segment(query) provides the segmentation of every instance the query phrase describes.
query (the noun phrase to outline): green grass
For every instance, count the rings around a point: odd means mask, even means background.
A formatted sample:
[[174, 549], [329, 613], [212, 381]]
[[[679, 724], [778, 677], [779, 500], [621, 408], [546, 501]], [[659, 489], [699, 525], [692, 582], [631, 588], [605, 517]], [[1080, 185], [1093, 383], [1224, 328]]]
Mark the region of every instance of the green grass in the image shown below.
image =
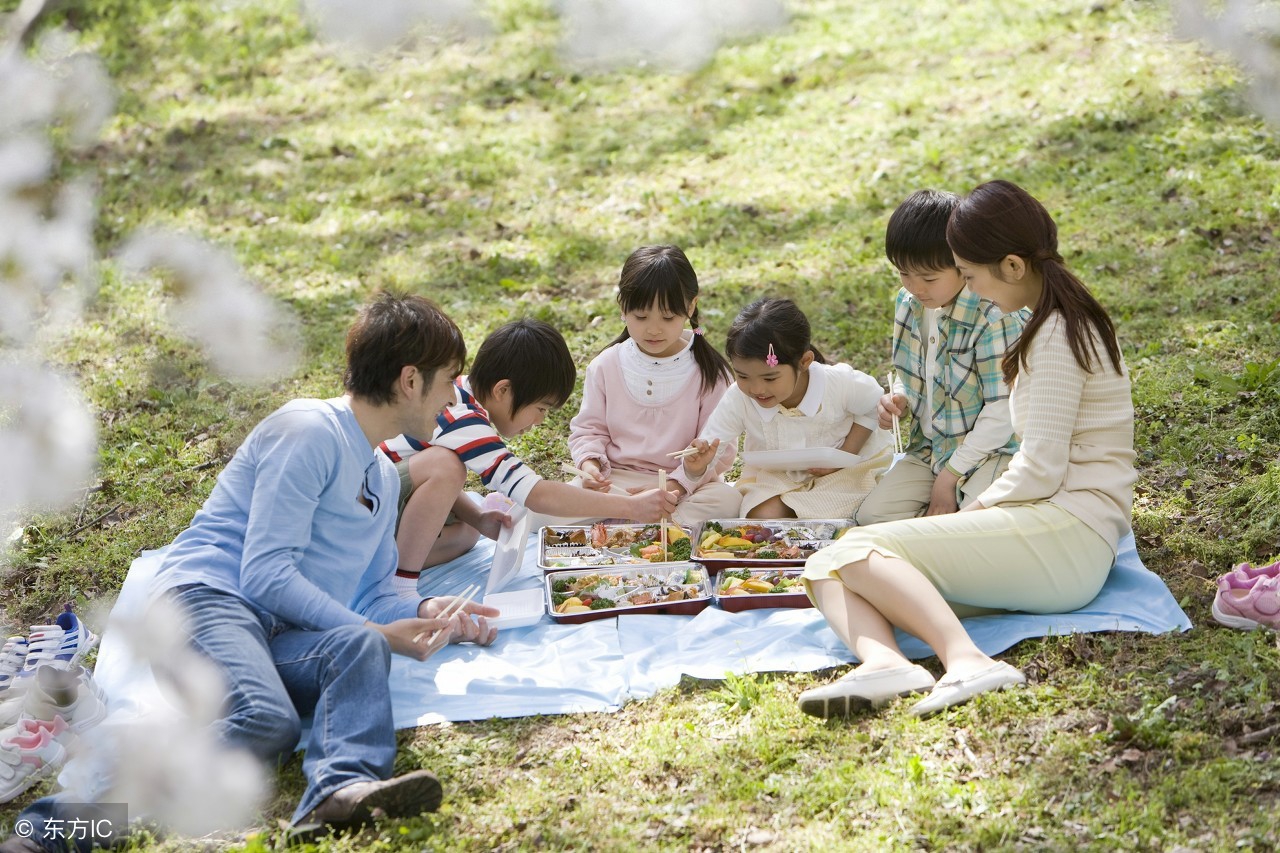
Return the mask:
[[[321, 845], [331, 850], [688, 849], [1276, 849], [1280, 777], [1274, 762], [1280, 658], [1275, 635], [1234, 633], [1211, 623], [1212, 579], [1236, 562], [1280, 555], [1280, 297], [1273, 285], [1280, 200], [1280, 142], [1245, 105], [1241, 78], [1230, 66], [1173, 37], [1163, 5], [1119, 0], [920, 2], [912, 7], [827, 0], [798, 1], [785, 31], [725, 46], [701, 72], [671, 76], [640, 69], [590, 75], [558, 63], [558, 19], [535, 0], [493, 0], [493, 38], [473, 43], [422, 41], [414, 51], [355, 60], [313, 40], [292, 1], [104, 3], [72, 19], [84, 44], [102, 50], [120, 91], [119, 109], [97, 147], [60, 168], [95, 175], [100, 187], [99, 246], [105, 258], [100, 296], [49, 357], [77, 375], [99, 421], [100, 461], [96, 485], [66, 511], [32, 518], [10, 559], [4, 604], [8, 626], [27, 625], [72, 597], [89, 606], [109, 601], [138, 551], [163, 545], [183, 528], [250, 427], [287, 398], [337, 394], [344, 330], [356, 307], [379, 286], [427, 293], [458, 319], [473, 352], [488, 329], [525, 314], [556, 322], [582, 366], [618, 331], [613, 289], [624, 257], [641, 243], [674, 242], [685, 247], [702, 281], [705, 324], [717, 343], [740, 306], [766, 292], [793, 296], [810, 314], [823, 350], [875, 375], [884, 373], [894, 279], [881, 253], [884, 224], [897, 201], [924, 185], [962, 192], [985, 179], [1004, 177], [1029, 187], [1058, 219], [1063, 253], [1114, 314], [1133, 377], [1140, 475], [1133, 521], [1143, 559], [1167, 581], [1197, 627], [1178, 637], [1095, 635], [1022, 642], [1008, 656], [1033, 678], [1029, 690], [991, 696], [923, 723], [897, 705], [878, 715], [828, 725], [799, 715], [794, 697], [830, 674], [762, 675], [684, 684], [615, 713], [472, 723], [402, 732], [401, 769], [428, 766], [443, 776], [447, 803], [437, 815], [387, 824], [362, 838]], [[293, 376], [266, 387], [236, 386], [210, 373], [198, 351], [167, 323], [162, 282], [122, 278], [109, 256], [139, 226], [175, 227], [222, 246], [302, 320], [304, 359]], [[515, 447], [544, 474], [554, 475], [578, 397]], [[261, 850], [301, 789], [298, 762], [286, 768], [258, 838], [222, 844]], [[0, 810], [7, 824], [36, 791]]]

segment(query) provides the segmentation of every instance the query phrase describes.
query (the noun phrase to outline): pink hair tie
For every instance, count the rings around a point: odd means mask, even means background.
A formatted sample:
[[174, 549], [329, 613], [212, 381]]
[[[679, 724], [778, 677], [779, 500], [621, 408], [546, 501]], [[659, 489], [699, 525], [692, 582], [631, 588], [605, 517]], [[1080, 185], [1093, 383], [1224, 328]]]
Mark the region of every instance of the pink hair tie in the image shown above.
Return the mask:
[[698, 326], [693, 328], [694, 334], [701, 336], [705, 335], [705, 330], [703, 326]]
[[775, 353], [773, 344], [771, 342], [768, 347], [768, 352], [765, 358], [765, 362], [767, 366], [774, 367], [778, 366], [779, 362], [778, 358]]

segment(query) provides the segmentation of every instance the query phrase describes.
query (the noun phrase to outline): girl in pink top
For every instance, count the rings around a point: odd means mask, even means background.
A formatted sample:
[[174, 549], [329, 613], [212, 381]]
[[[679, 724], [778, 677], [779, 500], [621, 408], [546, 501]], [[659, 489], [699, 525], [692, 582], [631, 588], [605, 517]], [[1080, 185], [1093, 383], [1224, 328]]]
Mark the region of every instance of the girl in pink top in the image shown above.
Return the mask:
[[699, 434], [728, 386], [731, 373], [726, 359], [706, 340], [698, 321], [698, 279], [685, 253], [675, 245], [643, 246], [628, 256], [621, 273], [617, 298], [625, 328], [587, 367], [581, 411], [572, 419], [569, 446], [575, 466], [592, 476], [579, 481], [588, 490], [606, 491], [615, 486], [629, 491], [654, 487], [659, 469], [668, 472], [668, 486], [680, 501], [672, 520], [687, 526], [712, 518], [735, 518], [739, 510], [740, 493], [721, 479], [734, 462], [734, 452], [725, 453], [699, 478], [689, 478], [671, 453], [685, 448]]

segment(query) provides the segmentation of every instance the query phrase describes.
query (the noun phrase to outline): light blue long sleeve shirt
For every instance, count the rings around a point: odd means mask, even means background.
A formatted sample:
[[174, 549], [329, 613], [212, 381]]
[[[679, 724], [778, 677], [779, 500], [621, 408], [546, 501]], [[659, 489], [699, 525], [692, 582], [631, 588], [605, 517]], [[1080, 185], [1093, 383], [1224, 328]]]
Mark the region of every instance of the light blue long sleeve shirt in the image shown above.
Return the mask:
[[394, 535], [400, 482], [393, 464], [369, 444], [346, 398], [326, 400], [300, 399], [287, 403], [256, 426], [219, 477], [209, 498], [168, 550], [154, 582], [153, 594], [196, 582], [231, 593], [297, 627], [318, 631], [368, 621], [384, 623], [417, 616], [417, 604], [399, 596], [390, 584], [398, 560]]

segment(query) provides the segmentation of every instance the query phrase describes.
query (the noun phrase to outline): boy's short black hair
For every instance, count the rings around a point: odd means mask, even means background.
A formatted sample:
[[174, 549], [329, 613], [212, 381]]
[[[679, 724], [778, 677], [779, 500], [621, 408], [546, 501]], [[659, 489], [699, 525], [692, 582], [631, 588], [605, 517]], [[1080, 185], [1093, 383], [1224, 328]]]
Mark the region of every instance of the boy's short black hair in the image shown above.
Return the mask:
[[555, 407], [562, 406], [572, 394], [576, 379], [576, 367], [565, 340], [555, 328], [542, 321], [527, 318], [508, 323], [488, 335], [477, 351], [468, 376], [472, 392], [480, 399], [488, 398], [496, 384], [506, 378], [512, 385], [512, 413], [527, 405], [550, 399]]
[[345, 344], [347, 361], [343, 379], [344, 388], [354, 396], [378, 405], [391, 404], [396, 383], [404, 366], [415, 366], [429, 377], [438, 369], [459, 370], [466, 359], [465, 341], [456, 324], [436, 305], [423, 297], [382, 291], [364, 307], [348, 331]]
[[955, 268], [954, 256], [946, 240], [946, 229], [951, 213], [959, 203], [958, 195], [945, 191], [926, 189], [913, 192], [898, 206], [889, 219], [885, 237], [885, 252], [888, 259], [899, 271], [935, 271]]

